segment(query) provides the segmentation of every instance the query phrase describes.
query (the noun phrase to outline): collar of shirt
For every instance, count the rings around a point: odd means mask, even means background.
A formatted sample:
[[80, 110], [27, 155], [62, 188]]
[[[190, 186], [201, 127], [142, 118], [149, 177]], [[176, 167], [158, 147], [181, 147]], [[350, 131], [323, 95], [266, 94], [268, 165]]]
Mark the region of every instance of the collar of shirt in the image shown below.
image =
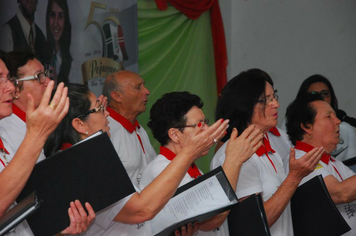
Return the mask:
[[13, 114], [15, 114], [17, 116], [26, 123], [26, 113], [24, 112], [14, 104], [12, 104]]
[[280, 136], [281, 136], [279, 131], [276, 127], [272, 127], [269, 131], [270, 132], [274, 135], [279, 137]]
[[[311, 151], [314, 147], [304, 142], [298, 141], [296, 141], [295, 149], [301, 150], [305, 152], [307, 152]], [[325, 151], [322, 155], [321, 161], [328, 165], [330, 160], [333, 162], [335, 162], [335, 161], [331, 156], [330, 154], [326, 154]]]
[[111, 117], [122, 125], [129, 133], [133, 133], [133, 130], [134, 132], [136, 128], [140, 128], [140, 126], [137, 120], [136, 119], [134, 125], [128, 120], [124, 117], [111, 108], [109, 107], [107, 107], [107, 109], [109, 112]]
[[[176, 156], [176, 154], [174, 153], [169, 149], [165, 147], [160, 146], [160, 153], [158, 154], [165, 156], [168, 160], [172, 161]], [[189, 168], [188, 170], [188, 174], [193, 178], [195, 179], [200, 176], [201, 176], [201, 174], [198, 168], [195, 164], [196, 163], [192, 163]]]
[[268, 139], [268, 136], [266, 132], [263, 139], [263, 145], [261, 145], [259, 149], [256, 152], [256, 154], [260, 157], [264, 154], [270, 152], [275, 153], [275, 152], [272, 148]]
[[23, 32], [27, 41], [29, 44], [28, 39], [30, 32], [30, 31], [31, 26], [33, 31], [34, 37], [35, 39], [36, 37], [36, 35], [35, 24], [30, 25], [26, 19], [23, 15], [20, 9], [18, 9], [17, 16], [19, 20], [22, 27]]

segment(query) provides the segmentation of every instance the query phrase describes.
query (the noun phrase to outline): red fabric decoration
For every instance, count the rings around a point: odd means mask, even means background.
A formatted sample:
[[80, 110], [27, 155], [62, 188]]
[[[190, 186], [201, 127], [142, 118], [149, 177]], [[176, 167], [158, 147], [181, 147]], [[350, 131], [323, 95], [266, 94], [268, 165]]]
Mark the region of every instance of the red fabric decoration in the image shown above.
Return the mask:
[[155, 0], [157, 6], [159, 10], [167, 10], [168, 7], [167, 2], [168, 2], [184, 14], [189, 18], [194, 20], [199, 18], [201, 14], [210, 9], [210, 13], [214, 51], [215, 66], [217, 83], [217, 91], [219, 95], [227, 82], [227, 77], [226, 70], [228, 62], [224, 29], [221, 13], [218, 0]]
[[[165, 147], [161, 146], [160, 147], [160, 154], [164, 156], [169, 160], [172, 161], [176, 156], [176, 154], [174, 153], [169, 149]], [[197, 166], [196, 166], [194, 162], [193, 162], [187, 171], [190, 176], [195, 179], [202, 175], [199, 170]]]
[[270, 132], [274, 135], [279, 137], [280, 135], [281, 137], [280, 133], [276, 127], [274, 127], [270, 129], [269, 132]]
[[270, 162], [275, 170], [276, 174], [277, 172], [276, 168], [273, 162], [268, 155], [268, 152], [276, 153], [275, 152], [272, 148], [269, 141], [268, 136], [269, 135], [265, 134], [266, 137], [263, 138], [263, 145], [261, 146], [260, 147], [256, 152], [256, 154], [260, 157], [264, 154], [266, 154], [267, 157]]
[[9, 153], [6, 149], [0, 137], [0, 150], [7, 154], [9, 154]]
[[73, 145], [69, 143], [63, 143], [60, 149], [62, 151], [67, 149]]

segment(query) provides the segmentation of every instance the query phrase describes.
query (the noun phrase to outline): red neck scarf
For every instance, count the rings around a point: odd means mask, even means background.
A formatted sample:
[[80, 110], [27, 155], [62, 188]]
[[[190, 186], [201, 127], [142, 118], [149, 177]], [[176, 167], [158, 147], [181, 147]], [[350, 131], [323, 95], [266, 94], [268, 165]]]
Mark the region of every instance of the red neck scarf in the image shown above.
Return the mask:
[[[110, 107], [107, 107], [108, 112], [109, 112], [111, 117], [122, 125], [129, 133], [132, 133], [137, 130], [136, 129], [136, 128], [140, 129], [140, 126], [137, 120], [136, 119], [134, 124], [133, 124], [128, 120]], [[145, 152], [145, 150], [140, 135], [136, 132], [137, 136], [142, 148], [143, 152], [144, 154]]]
[[281, 136], [279, 131], [276, 127], [272, 127], [269, 131], [270, 132], [274, 135], [279, 137], [280, 136]]
[[[304, 142], [298, 141], [296, 141], [295, 149], [301, 150], [305, 152], [307, 152], [311, 151], [314, 147]], [[324, 152], [322, 155], [321, 161], [327, 165], [331, 164], [331, 162], [335, 162], [335, 159], [331, 158], [331, 155]], [[333, 164], [332, 166], [337, 173], [341, 179], [342, 181], [343, 179], [336, 167]]]
[[[176, 156], [176, 154], [174, 153], [169, 149], [165, 147], [160, 146], [160, 154], [164, 156], [169, 160], [172, 161]], [[202, 175], [199, 170], [195, 163], [192, 163], [188, 170], [188, 174], [193, 178], [196, 179], [198, 177]]]
[[263, 154], [267, 154], [266, 155], [268, 159], [272, 165], [276, 173], [277, 173], [277, 170], [273, 162], [268, 155], [269, 152], [275, 153], [275, 152], [271, 147], [270, 142], [269, 142], [267, 133], [265, 133], [263, 140], [263, 145], [261, 145], [259, 149], [256, 152], [256, 153], [260, 158]]
[[[0, 149], [3, 153], [8, 154], [10, 153], [6, 150], [6, 149], [0, 137]], [[1, 157], [0, 160], [1, 163], [5, 168], [7, 164], [7, 160], [5, 154], [4, 156], [4, 161]]]
[[[295, 149], [301, 150], [305, 152], [307, 152], [311, 151], [314, 147], [304, 142], [298, 141], [296, 141]], [[322, 155], [321, 161], [328, 165], [330, 161], [335, 162], [335, 160], [331, 158], [331, 155], [324, 152]]]
[[13, 113], [26, 123], [26, 113], [21, 110], [13, 103], [12, 105], [13, 111]]
[[60, 149], [62, 151], [67, 149], [73, 145], [69, 143], [63, 143]]
[[263, 154], [267, 154], [269, 152], [275, 153], [275, 152], [272, 148], [268, 139], [268, 137], [266, 133], [265, 134], [263, 140], [263, 145], [261, 145], [261, 146], [256, 152], [256, 153], [258, 156], [262, 156]]
[[107, 107], [107, 111], [109, 112], [111, 117], [122, 125], [129, 133], [134, 133], [132, 132], [136, 130], [136, 128], [140, 128], [140, 126], [137, 120], [136, 119], [134, 124], [133, 124], [128, 120], [124, 117], [111, 108], [109, 107]]
[[7, 154], [9, 154], [9, 153], [6, 149], [4, 145], [2, 140], [1, 139], [0, 137], [0, 150]]

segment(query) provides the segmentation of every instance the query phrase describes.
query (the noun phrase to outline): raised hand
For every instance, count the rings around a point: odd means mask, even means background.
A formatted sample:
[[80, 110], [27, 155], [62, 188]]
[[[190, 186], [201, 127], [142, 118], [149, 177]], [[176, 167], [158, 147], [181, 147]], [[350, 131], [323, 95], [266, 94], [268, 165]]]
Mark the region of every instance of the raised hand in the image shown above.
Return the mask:
[[188, 149], [188, 151], [192, 153], [195, 158], [196, 159], [206, 154], [210, 147], [211, 147], [220, 139], [224, 136], [227, 128], [229, 120], [224, 120], [220, 119], [212, 125], [206, 129], [204, 129], [204, 125], [201, 124], [194, 128], [193, 132], [190, 133], [189, 137], [185, 140], [183, 144], [183, 148]]
[[246, 129], [245, 129], [243, 133], [238, 137], [238, 132], [236, 128], [233, 128], [230, 138], [227, 144], [225, 152], [226, 156], [226, 158], [232, 158], [236, 161], [244, 162], [252, 156], [262, 144], [263, 134], [259, 129], [255, 128], [255, 125], [251, 125]]
[[295, 159], [295, 152], [294, 148], [290, 148], [289, 172], [292, 175], [296, 178], [301, 180], [301, 179], [309, 174], [313, 171], [320, 160], [325, 149], [321, 147], [319, 148], [315, 148], [310, 151], [304, 155], [304, 156], [299, 159]]
[[27, 131], [26, 135], [32, 135], [37, 138], [44, 142], [47, 138], [54, 130], [67, 113], [69, 106], [69, 100], [67, 96], [68, 90], [63, 83], [60, 83], [51, 102], [50, 101], [51, 95], [54, 85], [54, 81], [50, 81], [46, 89], [40, 104], [37, 108], [35, 108], [34, 99], [29, 93], [28, 96], [28, 107], [26, 113], [26, 119]]

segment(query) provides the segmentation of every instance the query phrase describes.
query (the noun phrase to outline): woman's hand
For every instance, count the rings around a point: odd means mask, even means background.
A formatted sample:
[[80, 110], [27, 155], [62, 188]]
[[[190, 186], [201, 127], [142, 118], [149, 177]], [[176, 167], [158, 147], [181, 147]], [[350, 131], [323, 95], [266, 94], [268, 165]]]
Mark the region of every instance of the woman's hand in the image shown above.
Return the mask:
[[187, 226], [182, 226], [180, 230], [176, 230], [175, 232], [175, 236], [190, 236], [194, 235], [194, 233], [198, 230], [199, 226], [198, 227], [198, 222], [197, 222], [194, 224], [189, 223]]
[[89, 214], [88, 213], [88, 216], [79, 200], [74, 201], [76, 202], [71, 202], [70, 204], [70, 208], [68, 209], [68, 213], [70, 220], [70, 224], [66, 229], [61, 232], [61, 234], [78, 234], [84, 232], [91, 223], [95, 217], [96, 215], [93, 209], [89, 203], [86, 203], [85, 206]]
[[193, 132], [191, 132], [188, 138], [184, 141], [183, 145], [183, 149], [185, 149], [192, 154], [195, 159], [193, 161], [201, 156], [206, 155], [210, 147], [211, 147], [219, 140], [225, 135], [228, 126], [229, 120], [220, 119], [212, 125], [205, 130], [202, 122], [199, 123], [197, 127], [194, 128]]
[[253, 155], [258, 149], [262, 145], [263, 133], [259, 129], [255, 128], [255, 125], [251, 125], [237, 138], [238, 132], [234, 127], [226, 147], [225, 153], [227, 158], [231, 158], [235, 161], [243, 163]]
[[290, 151], [289, 170], [289, 174], [299, 181], [306, 176], [311, 173], [319, 162], [325, 150], [325, 149], [321, 147], [319, 148], [314, 148], [299, 159], [295, 159], [295, 152], [294, 148], [291, 148]]
[[26, 113], [26, 119], [27, 131], [26, 135], [30, 135], [34, 138], [38, 139], [45, 142], [47, 138], [54, 130], [67, 113], [69, 106], [69, 100], [67, 96], [68, 90], [63, 83], [59, 84], [51, 102], [50, 101], [51, 95], [54, 85], [54, 81], [50, 81], [48, 84], [40, 104], [36, 109], [34, 99], [29, 93], [28, 96], [28, 107]]

